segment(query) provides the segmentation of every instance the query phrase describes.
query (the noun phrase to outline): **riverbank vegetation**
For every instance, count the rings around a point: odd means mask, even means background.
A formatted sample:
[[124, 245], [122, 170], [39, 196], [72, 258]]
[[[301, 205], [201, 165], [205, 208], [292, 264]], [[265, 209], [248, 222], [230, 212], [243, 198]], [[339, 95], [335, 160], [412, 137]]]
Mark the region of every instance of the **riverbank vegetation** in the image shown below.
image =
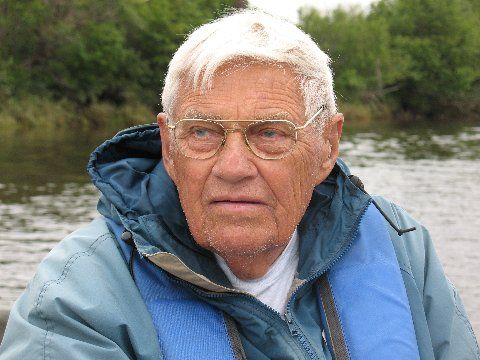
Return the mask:
[[383, 0], [371, 6], [368, 12], [353, 8], [348, 11], [339, 9], [325, 15], [312, 8], [305, 8], [300, 11], [300, 26], [330, 55], [335, 73], [335, 88], [339, 102], [344, 104], [344, 112], [358, 120], [379, 119], [402, 121], [459, 121], [480, 120], [480, 8], [478, 0]]
[[236, 5], [244, 5], [242, 1], [224, 0], [156, 0], [152, 1], [136, 0], [0, 0], [0, 128], [25, 127], [35, 126], [52, 127], [59, 125], [89, 127], [108, 125], [143, 123], [156, 121], [153, 115], [158, 109], [159, 97], [165, 72], [172, 54], [194, 28], [222, 14], [224, 10]]
[[[0, 129], [27, 128], [89, 127], [120, 126], [154, 121], [154, 114], [160, 110], [159, 95], [167, 65], [176, 48], [195, 27], [220, 15], [231, 8], [245, 6], [245, 1], [223, 0], [101, 0], [0, 0]], [[301, 10], [299, 23], [331, 57], [336, 79], [336, 90], [341, 109], [350, 119], [367, 122], [374, 118], [388, 121], [422, 119], [437, 121], [444, 119], [462, 121], [468, 118], [478, 118], [480, 111], [480, 8], [476, 0], [382, 0], [368, 11], [338, 9], [327, 14], [307, 7]]]

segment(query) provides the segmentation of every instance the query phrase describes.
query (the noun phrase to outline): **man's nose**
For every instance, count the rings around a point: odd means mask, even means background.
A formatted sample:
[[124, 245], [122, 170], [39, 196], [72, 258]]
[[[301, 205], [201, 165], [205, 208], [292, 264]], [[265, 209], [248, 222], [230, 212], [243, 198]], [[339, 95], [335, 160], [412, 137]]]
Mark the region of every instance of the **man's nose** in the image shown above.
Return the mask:
[[245, 141], [245, 139], [241, 131], [228, 131], [225, 143], [219, 151], [216, 163], [212, 169], [212, 174], [228, 182], [238, 182], [246, 178], [255, 177], [258, 173], [258, 169], [253, 161], [255, 156], [249, 149]]

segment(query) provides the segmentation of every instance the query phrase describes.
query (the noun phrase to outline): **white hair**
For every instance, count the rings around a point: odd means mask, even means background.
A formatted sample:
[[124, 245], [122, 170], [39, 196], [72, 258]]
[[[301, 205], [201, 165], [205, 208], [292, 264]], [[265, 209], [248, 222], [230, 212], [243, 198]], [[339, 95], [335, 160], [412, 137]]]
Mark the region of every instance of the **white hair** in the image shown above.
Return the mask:
[[322, 123], [337, 111], [333, 87], [333, 78], [330, 66], [330, 59], [315, 43], [308, 35], [291, 23], [257, 10], [244, 10], [221, 18], [201, 26], [191, 33], [186, 40], [179, 48], [171, 60], [165, 80], [162, 96], [163, 109], [169, 119], [173, 119], [175, 106], [183, 83], [205, 91], [212, 88], [215, 72], [223, 65], [249, 65], [245, 61], [283, 66], [290, 68], [297, 76], [304, 101], [306, 118], [311, 117], [322, 105], [326, 108], [321, 114]]

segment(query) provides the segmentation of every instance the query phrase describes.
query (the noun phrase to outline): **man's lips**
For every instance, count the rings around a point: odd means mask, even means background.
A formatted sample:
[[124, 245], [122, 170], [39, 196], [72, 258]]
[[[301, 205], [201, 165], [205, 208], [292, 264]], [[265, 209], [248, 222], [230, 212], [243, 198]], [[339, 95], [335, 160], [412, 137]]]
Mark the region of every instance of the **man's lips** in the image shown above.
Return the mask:
[[211, 199], [211, 203], [221, 202], [244, 203], [250, 203], [265, 204], [265, 202], [257, 198], [249, 197], [219, 197]]
[[215, 198], [210, 201], [210, 204], [218, 208], [231, 211], [244, 211], [256, 209], [267, 205], [266, 202], [256, 198], [248, 197], [223, 197]]

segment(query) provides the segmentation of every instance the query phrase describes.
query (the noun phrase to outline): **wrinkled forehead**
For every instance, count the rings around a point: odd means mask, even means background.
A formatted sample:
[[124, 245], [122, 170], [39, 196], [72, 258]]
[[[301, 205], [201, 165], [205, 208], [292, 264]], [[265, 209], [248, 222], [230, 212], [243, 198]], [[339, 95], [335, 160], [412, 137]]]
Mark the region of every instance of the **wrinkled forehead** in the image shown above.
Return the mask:
[[256, 122], [274, 120], [287, 120], [292, 121], [292, 116], [288, 112], [284, 111], [273, 113], [266, 113], [261, 115], [257, 115], [250, 117], [247, 119], [225, 119], [221, 116], [217, 114], [213, 113], [206, 113], [200, 111], [194, 107], [186, 109], [184, 114], [183, 119], [188, 119], [211, 120], [223, 123], [239, 123], [243, 125], [248, 124], [252, 122]]
[[248, 119], [257, 120], [269, 120], [284, 119], [296, 122], [303, 122], [305, 113], [303, 96], [300, 87], [299, 77], [287, 67], [273, 64], [255, 63], [257, 64], [223, 66], [218, 70], [213, 79], [211, 87], [207, 89], [197, 88], [191, 83], [183, 81], [181, 91], [176, 102], [174, 111], [175, 121], [184, 118], [196, 118], [220, 120]]

